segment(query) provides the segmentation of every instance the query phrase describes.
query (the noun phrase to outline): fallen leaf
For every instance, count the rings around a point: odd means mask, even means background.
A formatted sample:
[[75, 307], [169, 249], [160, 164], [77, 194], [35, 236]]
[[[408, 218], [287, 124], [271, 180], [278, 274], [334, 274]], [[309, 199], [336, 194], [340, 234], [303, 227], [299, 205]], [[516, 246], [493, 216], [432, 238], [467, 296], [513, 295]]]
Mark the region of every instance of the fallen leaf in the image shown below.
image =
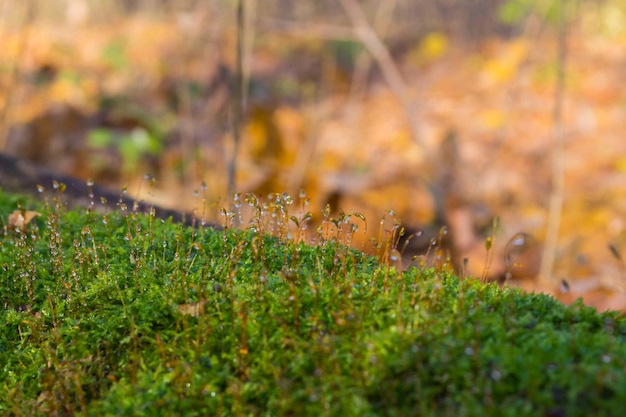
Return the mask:
[[204, 313], [204, 307], [208, 301], [203, 300], [195, 303], [181, 304], [178, 307], [179, 312], [184, 315], [190, 315], [195, 317], [199, 317], [200, 315]]
[[13, 211], [8, 217], [9, 226], [17, 228], [23, 230], [27, 224], [28, 224], [36, 217], [41, 216], [40, 212], [30, 211], [18, 210]]

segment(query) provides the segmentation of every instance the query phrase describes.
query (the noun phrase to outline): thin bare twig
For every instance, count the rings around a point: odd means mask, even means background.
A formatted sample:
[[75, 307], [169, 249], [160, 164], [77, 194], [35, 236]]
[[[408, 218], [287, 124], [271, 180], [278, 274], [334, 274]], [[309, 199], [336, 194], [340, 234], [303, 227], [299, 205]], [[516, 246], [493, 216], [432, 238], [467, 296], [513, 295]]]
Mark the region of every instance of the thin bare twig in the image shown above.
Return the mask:
[[340, 0], [345, 11], [354, 27], [355, 32], [362, 43], [369, 51], [380, 67], [384, 77], [397, 98], [405, 110], [412, 135], [414, 140], [424, 151], [428, 151], [422, 142], [419, 133], [419, 127], [416, 121], [416, 106], [409, 93], [409, 89], [393, 59], [388, 49], [381, 40], [369, 23], [363, 10], [356, 0]]
[[255, 39], [255, 27], [254, 23], [256, 14], [256, 1], [252, 0], [244, 0], [246, 3], [244, 17], [244, 40], [242, 62], [242, 111], [246, 110], [248, 102], [248, 89], [251, 72], [251, 66], [250, 59]]
[[[372, 63], [372, 58], [371, 54], [362, 52], [357, 56], [349, 94], [349, 106], [352, 107], [360, 103], [362, 97], [365, 93], [368, 76]], [[374, 31], [382, 37], [388, 29], [393, 17], [393, 12], [397, 4], [397, 0], [381, 0], [378, 7], [372, 26]]]
[[359, 38], [355, 33], [354, 29], [350, 27], [346, 27], [322, 24], [315, 24], [277, 19], [266, 19], [255, 19], [254, 26], [262, 30], [286, 34], [292, 36], [312, 37], [320, 39], [341, 40], [359, 40]]
[[552, 157], [552, 189], [550, 197], [546, 239], [540, 269], [540, 278], [550, 281], [555, 281], [553, 275], [563, 204], [565, 188], [564, 177], [564, 155], [563, 132], [563, 102], [567, 44], [567, 16], [564, 0], [559, 0], [557, 5], [558, 21], [558, 38], [557, 67], [555, 95], [555, 102], [553, 112]]
[[[17, 80], [20, 74], [20, 61], [27, 52], [28, 44], [30, 40], [31, 30], [28, 26], [32, 23], [34, 10], [31, 3], [27, 2], [23, 5], [22, 16], [18, 15], [18, 19], [21, 18], [20, 24], [22, 25], [22, 35], [16, 51], [14, 62], [9, 63], [8, 78], [6, 84], [8, 86], [5, 91], [6, 98], [4, 105], [0, 111], [0, 150], [6, 147], [13, 110], [13, 104], [16, 98], [17, 84]], [[2, 5], [2, 20], [7, 19], [8, 9], [5, 2]]]
[[237, 191], [236, 182], [237, 160], [241, 136], [241, 126], [244, 112], [243, 81], [243, 60], [245, 15], [244, 10], [245, 0], [237, 0], [237, 45], [236, 68], [233, 99], [233, 145], [231, 158], [228, 168], [228, 195], [231, 196]]

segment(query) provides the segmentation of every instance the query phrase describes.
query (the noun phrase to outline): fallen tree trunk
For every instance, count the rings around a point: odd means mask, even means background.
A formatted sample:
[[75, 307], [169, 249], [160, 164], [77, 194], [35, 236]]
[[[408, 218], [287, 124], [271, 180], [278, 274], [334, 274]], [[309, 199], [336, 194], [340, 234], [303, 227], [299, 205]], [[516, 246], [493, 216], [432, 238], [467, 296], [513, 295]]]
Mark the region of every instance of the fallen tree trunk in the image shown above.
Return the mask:
[[[130, 211], [143, 212], [147, 213], [153, 211], [157, 218], [166, 219], [171, 217], [174, 222], [178, 222], [188, 225], [195, 225], [200, 222], [190, 213], [160, 207], [145, 201], [137, 200], [127, 196], [121, 191], [117, 192], [76, 178], [54, 172], [29, 161], [6, 154], [0, 152], [0, 189], [10, 192], [38, 196], [44, 193], [54, 192], [56, 197], [69, 208], [91, 207], [98, 211], [117, 210], [124, 204]], [[216, 224], [205, 224], [210, 227], [219, 228]]]

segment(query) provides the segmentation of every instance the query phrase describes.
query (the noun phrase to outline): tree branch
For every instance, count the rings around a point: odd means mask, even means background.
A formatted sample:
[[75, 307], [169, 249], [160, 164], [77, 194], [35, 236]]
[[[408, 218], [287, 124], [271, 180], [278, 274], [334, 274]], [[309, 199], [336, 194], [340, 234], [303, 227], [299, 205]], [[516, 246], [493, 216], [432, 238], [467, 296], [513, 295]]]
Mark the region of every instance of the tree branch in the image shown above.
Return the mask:
[[345, 11], [353, 24], [356, 35], [371, 54], [379, 66], [387, 82], [404, 109], [406, 114], [414, 141], [428, 153], [421, 140], [419, 133], [419, 127], [416, 121], [416, 106], [409, 94], [409, 89], [393, 59], [388, 49], [381, 40], [369, 23], [365, 14], [356, 0], [340, 0]]

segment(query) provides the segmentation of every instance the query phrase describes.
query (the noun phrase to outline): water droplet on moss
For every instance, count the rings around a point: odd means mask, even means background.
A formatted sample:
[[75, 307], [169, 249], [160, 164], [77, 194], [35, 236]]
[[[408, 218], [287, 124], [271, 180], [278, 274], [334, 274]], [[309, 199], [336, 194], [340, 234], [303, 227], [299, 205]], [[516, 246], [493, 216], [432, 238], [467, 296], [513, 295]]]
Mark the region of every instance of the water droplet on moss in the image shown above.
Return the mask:
[[511, 239], [510, 243], [512, 246], [516, 246], [518, 247], [523, 246], [525, 245], [527, 240], [526, 235], [527, 234], [522, 233], [518, 233]]

